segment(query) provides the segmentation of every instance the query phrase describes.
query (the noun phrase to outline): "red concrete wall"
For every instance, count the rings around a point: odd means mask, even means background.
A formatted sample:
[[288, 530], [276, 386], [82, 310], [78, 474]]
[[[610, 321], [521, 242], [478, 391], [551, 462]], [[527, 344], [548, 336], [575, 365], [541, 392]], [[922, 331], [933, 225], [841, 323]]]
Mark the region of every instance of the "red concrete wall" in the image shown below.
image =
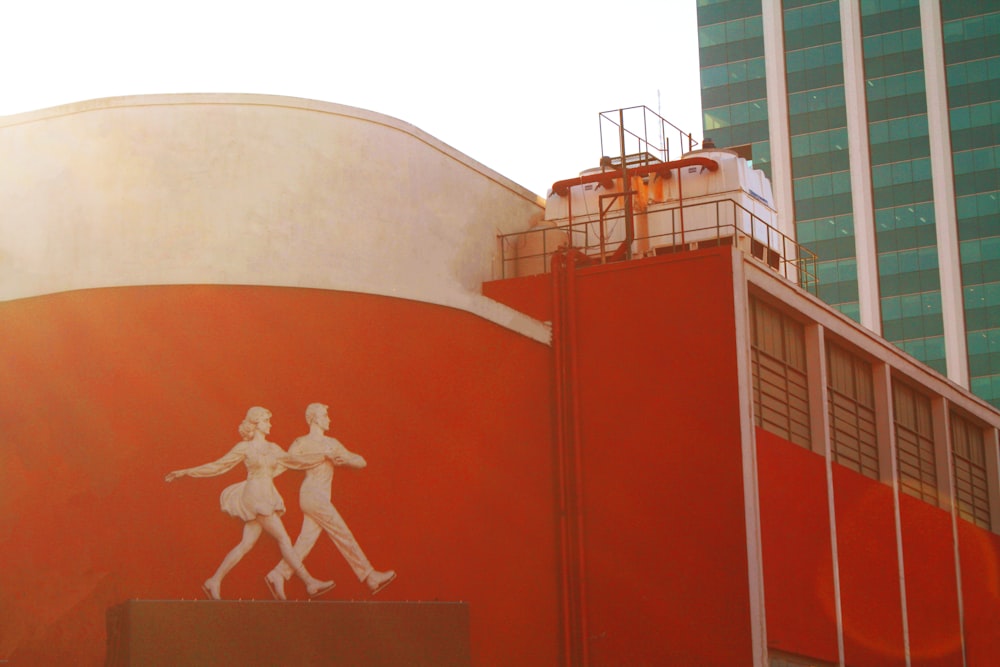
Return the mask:
[[540, 321], [552, 321], [552, 302], [553, 294], [550, 274], [539, 274], [538, 275], [487, 282], [483, 284], [483, 295], [510, 306]]
[[[676, 258], [579, 269], [576, 275], [577, 374], [584, 486], [586, 583], [591, 659], [596, 664], [746, 664], [746, 634], [723, 646], [712, 630], [725, 617], [728, 630], [744, 631], [746, 598], [744, 531], [736, 419], [733, 324], [722, 320], [732, 312], [730, 278], [721, 256], [700, 252]], [[767, 432], [756, 429], [767, 640], [770, 649], [835, 662], [838, 658], [834, 584], [825, 463], [822, 457]], [[834, 463], [833, 473], [845, 656], [848, 665], [879, 667], [905, 664], [903, 617], [892, 488]], [[900, 511], [911, 665], [935, 667], [961, 665], [961, 634], [950, 515], [902, 493]], [[1000, 616], [1000, 538], [959, 520], [967, 664], [1000, 665], [1000, 637], [995, 622]], [[486, 294], [543, 319], [554, 319], [551, 275], [487, 284]], [[716, 480], [707, 473], [720, 463]], [[726, 610], [719, 600], [737, 601]], [[715, 542], [738, 536], [726, 546]]]
[[968, 665], [1000, 665], [1000, 581], [1000, 535], [993, 534], [963, 520], [958, 520], [958, 526], [964, 611], [964, 627]]
[[833, 472], [845, 654], [846, 663], [859, 667], [886, 667], [905, 664], [902, 613], [892, 488], [839, 465], [833, 465]]
[[776, 651], [809, 656], [833, 663], [838, 661], [837, 633], [834, 582], [825, 462], [823, 457], [757, 427], [756, 432], [768, 647]]
[[576, 312], [576, 386], [582, 479], [588, 650], [592, 665], [723, 665], [752, 664], [739, 414], [731, 254], [729, 250], [580, 269], [569, 295]]
[[[824, 459], [773, 434], [757, 429], [757, 439], [768, 638], [770, 648], [833, 662], [837, 660], [832, 573]], [[847, 661], [851, 664], [898, 664], [904, 661], [899, 589], [891, 488], [833, 463], [837, 504], [838, 540]], [[931, 667], [962, 665], [961, 631], [950, 514], [902, 493], [900, 503], [911, 664]], [[998, 612], [985, 600], [985, 608], [967, 608], [974, 626]], [[984, 544], [989, 541], [980, 530], [975, 539]], [[973, 577], [982, 574], [975, 567]]]
[[[377, 568], [395, 568], [400, 576], [377, 600], [463, 600], [470, 604], [473, 659], [477, 665], [556, 664], [559, 658], [558, 576], [550, 408], [550, 349], [464, 312], [404, 300], [329, 291], [252, 287], [203, 286], [126, 288], [73, 292], [0, 304], [0, 554], [0, 656], [14, 665], [103, 664], [105, 610], [126, 599], [197, 598], [203, 581], [240, 537], [241, 523], [219, 511], [219, 491], [245, 474], [239, 469], [217, 478], [162, 481], [165, 472], [217, 459], [239, 440], [237, 428], [249, 406], [264, 405], [274, 413], [271, 439], [285, 446], [307, 430], [302, 411], [313, 400], [330, 404], [332, 434], [368, 460], [368, 469], [336, 473], [333, 499]], [[275, 544], [265, 537], [223, 583], [224, 598], [270, 599], [262, 576], [279, 558]], [[338, 581], [329, 599], [370, 599], [325, 536], [306, 562], [314, 574]], [[275, 480], [289, 508], [283, 521], [294, 538], [301, 518], [296, 505], [300, 473], [288, 472]], [[289, 582], [290, 597], [304, 598], [301, 582]]]
[[951, 514], [901, 492], [900, 497], [901, 527], [906, 584], [907, 609], [911, 662], [912, 667], [962, 667], [961, 630]]

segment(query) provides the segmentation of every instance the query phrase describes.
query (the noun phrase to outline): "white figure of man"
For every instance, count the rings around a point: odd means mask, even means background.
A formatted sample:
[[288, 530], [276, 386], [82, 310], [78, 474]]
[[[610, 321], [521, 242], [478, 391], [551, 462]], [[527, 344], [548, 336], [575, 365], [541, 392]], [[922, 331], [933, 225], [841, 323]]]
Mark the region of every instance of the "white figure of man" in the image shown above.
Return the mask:
[[[347, 450], [337, 439], [325, 435], [330, 426], [327, 405], [314, 403], [307, 407], [305, 416], [311, 432], [296, 439], [289, 448], [289, 453], [298, 456], [309, 454], [322, 454], [326, 457], [323, 463], [306, 471], [300, 490], [300, 507], [304, 515], [301, 531], [294, 545], [294, 550], [299, 559], [305, 559], [324, 530], [350, 565], [358, 579], [366, 585], [373, 596], [386, 587], [397, 576], [393, 570], [381, 572], [374, 569], [336, 508], [331, 504], [331, 486], [335, 466], [344, 466], [362, 470], [367, 464], [363, 457]], [[285, 600], [284, 584], [291, 576], [294, 570], [283, 560], [264, 577], [275, 599]]]

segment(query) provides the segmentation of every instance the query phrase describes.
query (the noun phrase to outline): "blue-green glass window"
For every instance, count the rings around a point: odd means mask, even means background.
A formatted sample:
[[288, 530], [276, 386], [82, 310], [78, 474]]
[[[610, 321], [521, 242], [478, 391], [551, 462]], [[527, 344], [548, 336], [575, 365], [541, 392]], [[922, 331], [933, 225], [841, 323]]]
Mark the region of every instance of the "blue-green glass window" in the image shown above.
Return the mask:
[[919, 0], [862, 0], [861, 4], [862, 26], [862, 32], [865, 36], [899, 30], [920, 25]]
[[840, 25], [839, 4], [838, 0], [828, 0], [811, 5], [795, 9], [786, 9], [784, 13], [784, 32], [785, 50], [790, 51], [820, 45], [840, 42]]
[[941, 373], [946, 374], [945, 348], [943, 336], [938, 335], [924, 338], [911, 338], [894, 341], [899, 348]]
[[723, 64], [718, 66], [702, 68], [700, 72], [702, 88], [709, 88], [726, 85], [729, 80], [728, 69], [728, 65]]
[[798, 224], [796, 228], [798, 241], [805, 247], [823, 258], [828, 260], [853, 258], [856, 254], [856, 249], [852, 214], [847, 214], [829, 218], [806, 221]]
[[842, 238], [854, 238], [853, 215], [844, 215], [802, 222], [797, 224], [797, 235], [800, 243], [819, 243]]
[[1000, 145], [996, 145], [978, 149], [953, 153], [955, 192], [957, 196], [962, 196], [1000, 190]]
[[791, 148], [793, 173], [798, 177], [814, 175], [825, 173], [846, 171], [849, 166], [848, 154], [847, 131], [845, 127], [826, 131], [800, 135], [791, 137]]
[[757, 99], [765, 99], [766, 92], [764, 58], [753, 58], [747, 60], [702, 68], [701, 72], [703, 109], [709, 109], [734, 103]]
[[871, 123], [869, 127], [869, 138], [872, 164], [876, 165], [929, 156], [928, 124], [926, 114]]
[[870, 78], [921, 70], [923, 66], [921, 32], [919, 27], [907, 30], [890, 32], [865, 38], [863, 44], [865, 75]]
[[717, 24], [700, 26], [698, 32], [699, 48], [711, 47], [725, 44], [726, 40], [726, 23], [719, 23]]
[[[858, 300], [857, 275], [857, 264], [854, 258], [817, 262], [817, 268], [818, 286], [817, 295], [826, 302], [832, 304], [856, 304]], [[853, 311], [852, 307], [841, 311], [848, 314]]]
[[935, 217], [932, 202], [916, 203], [893, 208], [880, 209], [875, 212], [876, 239], [879, 252], [888, 252], [936, 245]]
[[907, 30], [895, 31], [863, 38], [863, 50], [865, 57], [879, 57], [922, 49], [921, 31], [917, 28]]
[[876, 209], [902, 205], [914, 202], [929, 201], [932, 196], [930, 159], [924, 158], [885, 165], [877, 165], [872, 167], [872, 180], [874, 202]]
[[868, 79], [866, 85], [867, 106], [869, 114], [869, 122], [876, 122], [888, 119], [926, 113], [926, 103], [924, 73], [921, 71], [904, 74]]
[[699, 27], [699, 58], [702, 67], [763, 56], [764, 52], [761, 16], [754, 16], [716, 24]]
[[946, 70], [949, 103], [951, 107], [958, 107], [995, 101], [1000, 99], [1000, 57], [992, 57], [986, 59], [947, 65]]
[[959, 232], [959, 239], [963, 241], [978, 238], [1000, 235], [1000, 192], [987, 192], [956, 198], [956, 208]]
[[993, 56], [1000, 55], [1000, 12], [998, 12], [945, 23], [943, 29], [946, 62], [953, 63]]
[[834, 86], [828, 88], [816, 89], [803, 92], [794, 93], [788, 96], [789, 104], [789, 130], [792, 135], [809, 133], [833, 128], [846, 126], [846, 109], [843, 86]]
[[829, 88], [812, 90], [788, 95], [790, 115], [815, 112], [845, 106], [844, 87], [836, 86]]
[[751, 15], [761, 15], [761, 0], [697, 0], [697, 16], [699, 25], [707, 25], [745, 17]]
[[[938, 268], [936, 247], [930, 246], [893, 252], [879, 253], [878, 262], [880, 281], [880, 291], [884, 297], [935, 291], [940, 290], [940, 278]], [[892, 338], [888, 334], [885, 338]]]
[[786, 53], [786, 71], [788, 92], [793, 93], [811, 89], [827, 87], [843, 83], [843, 62], [841, 46], [838, 42]]
[[953, 151], [961, 151], [984, 146], [1000, 144], [1000, 100], [951, 109], [950, 114], [952, 145]]

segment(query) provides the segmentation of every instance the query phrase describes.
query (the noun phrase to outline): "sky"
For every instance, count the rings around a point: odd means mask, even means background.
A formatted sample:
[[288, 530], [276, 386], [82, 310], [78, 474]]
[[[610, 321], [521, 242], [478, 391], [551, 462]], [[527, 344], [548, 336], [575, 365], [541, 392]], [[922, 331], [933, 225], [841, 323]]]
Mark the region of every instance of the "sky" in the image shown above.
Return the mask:
[[602, 152], [599, 113], [643, 104], [701, 140], [695, 0], [501, 0], [493, 3], [451, 0], [324, 0], [177, 0], [155, 3], [142, 0], [12, 0], [4, 5], [0, 34], [0, 117], [95, 98], [140, 94], [214, 92], [275, 94], [319, 100], [375, 111], [408, 122], [531, 191], [544, 196], [550, 184], [597, 165]]

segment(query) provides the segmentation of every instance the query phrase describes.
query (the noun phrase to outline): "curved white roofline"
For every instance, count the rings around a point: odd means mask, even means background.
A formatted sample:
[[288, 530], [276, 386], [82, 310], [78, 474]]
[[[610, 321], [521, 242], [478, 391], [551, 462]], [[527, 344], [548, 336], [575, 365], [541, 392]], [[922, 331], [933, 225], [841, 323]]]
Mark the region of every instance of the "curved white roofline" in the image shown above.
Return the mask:
[[524, 230], [544, 207], [543, 199], [410, 124], [382, 114], [333, 103], [271, 95], [216, 93], [115, 96], [0, 117], [0, 300], [85, 288], [153, 284], [252, 284], [330, 289], [387, 295], [461, 308], [548, 344], [547, 326], [480, 295], [482, 282], [494, 278], [496, 234]]
[[520, 196], [544, 206], [545, 199], [443, 142], [412, 124], [388, 115], [357, 107], [299, 97], [254, 93], [160, 93], [152, 94], [117, 96], [85, 100], [14, 114], [0, 115], [0, 130], [6, 127], [62, 116], [114, 108], [203, 104], [216, 105], [254, 105], [306, 110], [349, 117], [380, 124], [410, 134], [459, 162], [479, 171]]

